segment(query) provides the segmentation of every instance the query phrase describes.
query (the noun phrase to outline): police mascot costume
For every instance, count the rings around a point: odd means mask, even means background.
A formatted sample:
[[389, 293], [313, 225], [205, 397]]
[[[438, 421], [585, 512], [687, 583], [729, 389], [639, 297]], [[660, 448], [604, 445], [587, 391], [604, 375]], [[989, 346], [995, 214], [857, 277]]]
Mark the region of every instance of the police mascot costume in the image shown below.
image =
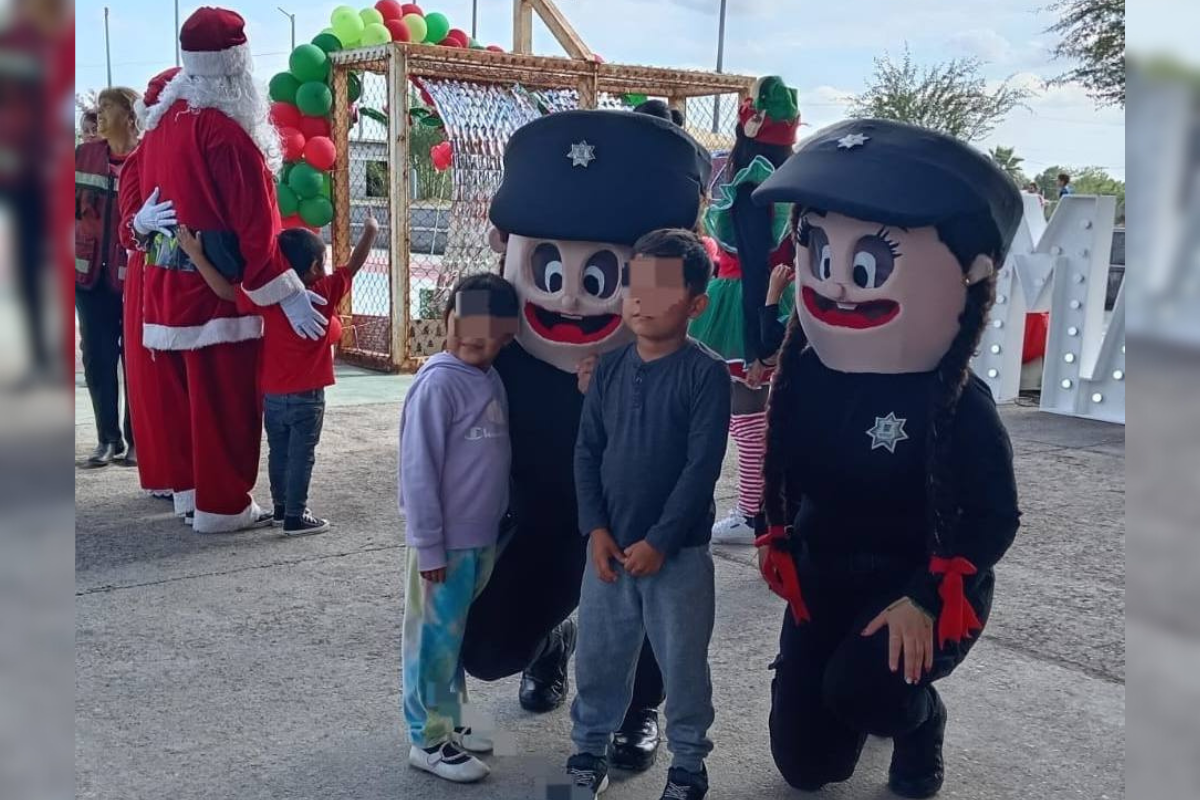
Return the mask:
[[814, 135], [753, 194], [757, 203], [795, 203], [797, 317], [791, 319], [769, 403], [764, 505], [769, 531], [758, 539], [761, 571], [773, 590], [788, 600], [773, 677], [770, 735], [774, 761], [789, 784], [808, 791], [850, 778], [868, 734], [894, 740], [888, 784], [899, 796], [921, 798], [936, 795], [943, 782], [942, 742], [949, 714], [933, 685], [960, 664], [987, 621], [994, 585], [993, 568], [1012, 543], [1020, 523], [1010, 443], [987, 386], [968, 369], [995, 296], [996, 275], [1022, 216], [1018, 188], [984, 154], [949, 136], [889, 121], [858, 119], [837, 124]]
[[[520, 325], [516, 340], [494, 362], [508, 392], [513, 456], [510, 512], [504, 524], [497, 563], [488, 586], [471, 608], [463, 650], [464, 667], [474, 678], [491, 681], [522, 672], [519, 701], [528, 711], [545, 712], [561, 706], [568, 694], [568, 664], [575, 647], [576, 627], [569, 617], [578, 604], [587, 553], [586, 540], [579, 532], [573, 470], [575, 445], [583, 399], [577, 374], [581, 361], [631, 342], [632, 334], [623, 326], [621, 272], [638, 237], [658, 228], [695, 228], [711, 169], [709, 153], [672, 120], [651, 113], [581, 110], [550, 114], [515, 131], [505, 150], [503, 182], [490, 207], [492, 247], [503, 255], [505, 277], [515, 285], [520, 301]], [[613, 766], [641, 771], [654, 763], [658, 740], [657, 708], [664, 698], [661, 674], [647, 642], [639, 659], [632, 702], [624, 725], [614, 740]]]

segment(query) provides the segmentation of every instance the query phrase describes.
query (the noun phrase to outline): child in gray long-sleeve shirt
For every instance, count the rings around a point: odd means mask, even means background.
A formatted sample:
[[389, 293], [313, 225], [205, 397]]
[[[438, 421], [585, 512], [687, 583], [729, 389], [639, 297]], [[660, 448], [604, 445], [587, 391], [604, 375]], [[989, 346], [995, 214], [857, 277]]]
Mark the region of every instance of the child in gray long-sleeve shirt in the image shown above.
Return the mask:
[[730, 410], [727, 368], [720, 358], [687, 337], [688, 321], [703, 312], [708, 299], [704, 292], [712, 263], [695, 233], [662, 229], [640, 238], [623, 277], [628, 292], [623, 311], [624, 320], [637, 337], [636, 343], [602, 357], [596, 367], [584, 403], [576, 450], [575, 469], [581, 532], [590, 538], [590, 557], [582, 584], [576, 664], [577, 696], [572, 709], [574, 754], [566, 765], [570, 782], [595, 796], [607, 786], [607, 749], [629, 703], [638, 654], [647, 635], [662, 670], [666, 691], [667, 737], [674, 759], [663, 798], [701, 800], [709, 787], [704, 761], [712, 746], [706, 734], [714, 718], [707, 654], [714, 620], [714, 568], [708, 544], [714, 516], [713, 492], [724, 458]]

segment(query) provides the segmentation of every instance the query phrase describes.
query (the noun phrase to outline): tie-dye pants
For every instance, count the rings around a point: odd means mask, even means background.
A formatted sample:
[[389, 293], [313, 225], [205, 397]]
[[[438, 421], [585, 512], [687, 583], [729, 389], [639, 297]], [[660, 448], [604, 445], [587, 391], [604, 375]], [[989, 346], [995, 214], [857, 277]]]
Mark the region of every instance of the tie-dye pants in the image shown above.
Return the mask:
[[455, 727], [462, 724], [461, 713], [467, 699], [465, 675], [461, 662], [461, 649], [468, 612], [473, 601], [487, 585], [495, 560], [495, 547], [447, 551], [446, 577], [444, 583], [431, 583], [421, 578], [415, 548], [407, 548], [407, 586], [402, 648], [403, 708], [412, 743], [420, 747], [432, 747], [446, 741]]

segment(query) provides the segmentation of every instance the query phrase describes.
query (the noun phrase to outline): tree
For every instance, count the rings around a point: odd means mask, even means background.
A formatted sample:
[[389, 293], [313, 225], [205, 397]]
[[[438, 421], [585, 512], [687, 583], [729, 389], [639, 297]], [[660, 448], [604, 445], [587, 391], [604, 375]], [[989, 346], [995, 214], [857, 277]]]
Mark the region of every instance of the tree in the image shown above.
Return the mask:
[[855, 97], [850, 112], [851, 116], [892, 119], [939, 131], [967, 141], [974, 141], [987, 136], [1007, 113], [1024, 103], [1033, 93], [1030, 89], [1013, 85], [1007, 80], [991, 91], [980, 73], [983, 62], [975, 58], [963, 58], [923, 67], [916, 65], [906, 44], [902, 60], [897, 64], [888, 53], [876, 59], [873, 82], [864, 93]]
[[1101, 105], [1125, 105], [1126, 81], [1125, 36], [1125, 0], [1058, 0], [1048, 8], [1061, 14], [1059, 21], [1046, 31], [1060, 36], [1059, 42], [1052, 50], [1053, 57], [1078, 62], [1075, 66], [1056, 78], [1055, 83], [1079, 82], [1086, 88], [1090, 96]]
[[1015, 155], [1015, 148], [996, 145], [989, 153], [990, 157], [1003, 171], [1007, 173], [1017, 186], [1024, 189], [1029, 181], [1020, 166], [1025, 158]]

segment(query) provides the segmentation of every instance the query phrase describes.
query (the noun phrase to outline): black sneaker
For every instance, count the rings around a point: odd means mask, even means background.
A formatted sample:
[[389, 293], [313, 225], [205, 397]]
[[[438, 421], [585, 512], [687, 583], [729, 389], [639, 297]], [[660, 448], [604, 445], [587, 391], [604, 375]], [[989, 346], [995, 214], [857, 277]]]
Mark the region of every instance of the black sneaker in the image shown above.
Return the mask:
[[549, 645], [543, 654], [523, 672], [519, 690], [519, 702], [522, 708], [533, 713], [545, 713], [555, 710], [565, 702], [569, 692], [569, 661], [575, 650], [577, 633], [575, 621], [567, 619], [551, 632]]
[[701, 800], [706, 796], [709, 786], [706, 768], [702, 766], [701, 772], [696, 773], [677, 767], [669, 768], [667, 784], [661, 796], [661, 800]]
[[315, 517], [307, 508], [303, 515], [298, 517], [285, 517], [283, 525], [283, 535], [288, 536], [306, 536], [325, 532], [330, 528], [328, 520]]
[[919, 799], [932, 797], [940, 791], [944, 781], [943, 746], [944, 733], [948, 716], [946, 708], [938, 694], [930, 687], [930, 692], [934, 701], [934, 709], [928, 720], [910, 734], [894, 737], [894, 746], [889, 773], [889, 786], [894, 793], [902, 797]]
[[274, 504], [272, 518], [274, 526], [282, 526], [285, 521], [285, 506], [282, 504]]
[[603, 758], [584, 753], [580, 753], [570, 757], [567, 763], [566, 768], [568, 779], [577, 789], [583, 790], [585, 794], [590, 792], [592, 798], [598, 797], [609, 785], [607, 760]]

